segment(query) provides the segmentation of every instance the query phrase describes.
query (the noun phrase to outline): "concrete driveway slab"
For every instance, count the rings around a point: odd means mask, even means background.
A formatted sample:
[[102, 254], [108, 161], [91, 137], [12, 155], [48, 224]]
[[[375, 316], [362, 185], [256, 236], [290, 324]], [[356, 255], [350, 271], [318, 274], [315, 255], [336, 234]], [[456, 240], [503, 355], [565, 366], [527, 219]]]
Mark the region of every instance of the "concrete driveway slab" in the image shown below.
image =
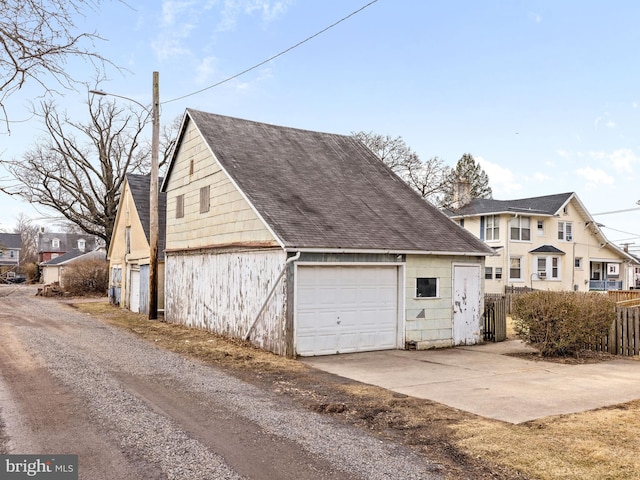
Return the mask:
[[502, 343], [422, 351], [409, 351], [397, 350], [305, 358], [301, 361], [311, 366], [341, 376], [411, 396], [431, 400], [486, 417], [512, 423], [520, 423], [552, 415], [580, 412], [621, 403], [640, 398], [640, 362], [622, 358], [595, 364], [570, 365], [540, 361], [532, 361], [507, 355], [505, 353], [533, 351], [518, 340], [509, 340]]

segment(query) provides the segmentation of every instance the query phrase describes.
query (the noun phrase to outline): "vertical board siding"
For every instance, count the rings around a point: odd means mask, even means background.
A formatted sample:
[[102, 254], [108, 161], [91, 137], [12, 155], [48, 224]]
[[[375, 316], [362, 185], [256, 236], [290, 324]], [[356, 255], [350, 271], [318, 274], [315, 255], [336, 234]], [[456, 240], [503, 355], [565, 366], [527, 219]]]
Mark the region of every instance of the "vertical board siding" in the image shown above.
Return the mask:
[[[282, 250], [252, 252], [232, 253], [205, 252], [194, 254], [171, 253], [166, 256], [165, 317], [167, 321], [184, 324], [190, 327], [205, 329], [219, 334], [241, 339], [252, 325], [269, 292], [285, 264], [286, 256]], [[284, 275], [251, 333], [250, 341], [258, 347], [280, 354], [287, 354], [285, 323], [286, 281]]]

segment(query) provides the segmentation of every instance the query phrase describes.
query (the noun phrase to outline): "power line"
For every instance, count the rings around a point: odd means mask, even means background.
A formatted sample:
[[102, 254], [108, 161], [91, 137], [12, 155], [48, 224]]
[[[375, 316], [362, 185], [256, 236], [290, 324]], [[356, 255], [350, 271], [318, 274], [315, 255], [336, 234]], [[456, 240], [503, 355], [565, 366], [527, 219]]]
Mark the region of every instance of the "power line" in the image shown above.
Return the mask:
[[246, 69], [234, 75], [200, 90], [160, 103], [165, 104], [180, 100], [203, 92], [230, 81], [243, 75], [285, 54], [311, 40], [362, 11], [378, 1], [379, 0], [373, 0], [365, 5], [330, 25], [290, 47], [253, 66]]

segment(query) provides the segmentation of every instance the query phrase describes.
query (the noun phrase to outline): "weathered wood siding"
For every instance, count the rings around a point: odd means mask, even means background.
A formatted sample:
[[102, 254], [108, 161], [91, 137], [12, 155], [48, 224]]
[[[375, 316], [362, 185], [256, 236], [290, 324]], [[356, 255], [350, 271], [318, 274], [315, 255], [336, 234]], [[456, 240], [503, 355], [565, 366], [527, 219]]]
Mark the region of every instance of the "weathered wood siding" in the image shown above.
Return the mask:
[[[278, 244], [268, 229], [221, 168], [195, 127], [191, 124], [187, 126], [185, 137], [181, 143], [166, 187], [167, 195], [167, 222], [166, 245], [167, 250], [203, 248], [212, 246], [243, 243], [278, 246]], [[200, 188], [209, 186], [210, 202], [209, 211], [201, 213], [200, 202]], [[177, 219], [177, 198], [181, 194], [184, 199], [184, 216]]]
[[[166, 287], [165, 316], [167, 321], [184, 324], [191, 327], [204, 329], [235, 338], [242, 338], [250, 328], [285, 264], [286, 254], [280, 249], [274, 250], [231, 252], [208, 251], [196, 253], [169, 253], [166, 258]], [[286, 354], [287, 335], [286, 326], [286, 275], [279, 280], [276, 290], [254, 328], [250, 340], [254, 345], [278, 354]]]

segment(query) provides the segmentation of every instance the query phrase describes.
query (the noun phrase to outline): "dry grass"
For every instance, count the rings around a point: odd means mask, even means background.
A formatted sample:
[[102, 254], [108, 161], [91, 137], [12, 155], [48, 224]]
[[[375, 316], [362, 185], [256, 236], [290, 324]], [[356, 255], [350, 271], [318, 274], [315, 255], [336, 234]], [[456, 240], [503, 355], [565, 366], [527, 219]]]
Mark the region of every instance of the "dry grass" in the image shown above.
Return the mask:
[[584, 413], [551, 417], [518, 425], [513, 425], [486, 419], [433, 402], [408, 397], [368, 385], [361, 384], [310, 369], [300, 362], [261, 351], [244, 342], [230, 340], [205, 331], [189, 329], [179, 325], [147, 320], [145, 316], [131, 313], [101, 302], [77, 303], [75, 307], [148, 340], [163, 348], [226, 368], [250, 381], [260, 382], [279, 393], [286, 394], [313, 410], [338, 417], [365, 428], [383, 437], [395, 439], [422, 451], [432, 460], [446, 466], [450, 478], [501, 479], [521, 478], [542, 479], [591, 479], [626, 480], [640, 477], [640, 400], [617, 406]]
[[156, 321], [150, 321], [143, 315], [134, 313], [111, 306], [105, 301], [98, 302], [74, 303], [75, 308], [99, 317], [113, 325], [130, 331], [162, 348], [178, 353], [187, 355], [205, 362], [233, 368], [258, 368], [262, 370], [278, 369], [299, 370], [308, 368], [299, 362], [258, 349], [247, 342], [227, 338], [207, 331], [190, 328], [181, 325]]
[[625, 404], [584, 413], [551, 417], [519, 425], [511, 425], [484, 419], [475, 419], [457, 424], [452, 427], [458, 436], [459, 445], [470, 454], [493, 459], [500, 464], [512, 467], [533, 478], [573, 480], [592, 479], [626, 480], [640, 477], [640, 440], [638, 433], [640, 426], [640, 400]]

